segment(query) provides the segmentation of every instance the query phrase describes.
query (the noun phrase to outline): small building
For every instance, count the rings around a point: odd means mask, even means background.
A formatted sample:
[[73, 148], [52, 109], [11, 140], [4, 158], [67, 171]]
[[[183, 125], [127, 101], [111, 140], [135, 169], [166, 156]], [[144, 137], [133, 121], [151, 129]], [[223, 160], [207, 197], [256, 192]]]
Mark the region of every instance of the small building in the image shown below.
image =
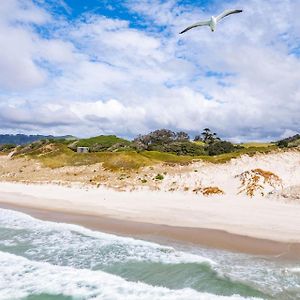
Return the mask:
[[77, 153], [89, 153], [89, 147], [77, 147]]

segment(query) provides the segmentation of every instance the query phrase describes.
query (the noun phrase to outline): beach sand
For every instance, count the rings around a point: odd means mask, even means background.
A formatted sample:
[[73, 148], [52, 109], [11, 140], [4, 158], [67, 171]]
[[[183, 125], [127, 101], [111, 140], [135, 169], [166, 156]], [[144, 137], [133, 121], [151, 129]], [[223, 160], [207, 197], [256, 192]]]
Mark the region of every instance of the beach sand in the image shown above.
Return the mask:
[[97, 188], [78, 186], [68, 187], [46, 184], [0, 183], [0, 207], [19, 210], [38, 218], [51, 221], [77, 224], [105, 232], [142, 238], [155, 241], [161, 240], [173, 242], [180, 242], [198, 244], [205, 246], [240, 252], [288, 257], [300, 257], [300, 205], [271, 200], [264, 198], [254, 198], [250, 199], [242, 196], [231, 197], [224, 195], [220, 196], [206, 197], [190, 193], [147, 191], [119, 192], [106, 188]]

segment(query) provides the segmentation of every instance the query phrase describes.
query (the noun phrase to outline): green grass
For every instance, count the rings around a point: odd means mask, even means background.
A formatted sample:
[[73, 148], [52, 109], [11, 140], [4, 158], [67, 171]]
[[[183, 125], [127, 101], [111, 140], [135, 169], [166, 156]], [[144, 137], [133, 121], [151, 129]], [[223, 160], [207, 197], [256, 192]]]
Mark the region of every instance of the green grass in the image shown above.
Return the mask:
[[101, 136], [94, 137], [86, 139], [80, 139], [78, 142], [77, 146], [82, 147], [92, 147], [93, 145], [100, 144], [104, 147], [106, 147], [108, 148], [118, 143], [121, 143], [126, 145], [130, 145], [132, 143], [131, 142], [124, 139], [118, 137], [114, 135], [109, 135], [105, 136], [101, 135]]
[[238, 145], [245, 147], [246, 148], [259, 148], [272, 147], [276, 144], [270, 143], [254, 142], [250, 142], [248, 143], [243, 143]]
[[240, 149], [234, 152], [213, 156], [204, 156], [196, 157], [206, 161], [213, 163], [225, 163], [231, 160], [232, 159], [240, 157], [242, 155], [246, 155], [252, 156], [258, 153], [268, 153], [279, 148], [275, 145], [269, 145], [266, 147], [257, 147], [259, 146], [244, 148]]
[[[52, 148], [50, 152], [43, 152], [43, 148], [36, 149], [32, 151], [25, 154], [26, 156], [34, 159], [38, 159], [44, 166], [51, 168], [57, 168], [67, 166], [75, 166], [90, 165], [98, 163], [103, 163], [104, 168], [112, 171], [125, 170], [135, 170], [147, 165], [153, 164], [151, 160], [133, 151], [129, 152], [106, 152], [84, 153], [77, 153], [68, 148], [66, 145], [60, 144], [52, 144]], [[24, 154], [20, 155], [24, 157]]]
[[205, 146], [206, 144], [202, 141], [194, 141], [192, 142], [200, 146]]

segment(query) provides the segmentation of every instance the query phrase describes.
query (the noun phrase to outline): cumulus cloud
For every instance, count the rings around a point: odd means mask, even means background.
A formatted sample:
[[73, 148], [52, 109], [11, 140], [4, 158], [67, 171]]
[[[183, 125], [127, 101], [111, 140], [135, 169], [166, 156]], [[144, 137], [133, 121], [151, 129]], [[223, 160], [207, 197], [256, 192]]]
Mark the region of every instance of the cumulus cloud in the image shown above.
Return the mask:
[[[12, 0], [0, 7], [0, 95], [1, 105], [0, 122], [2, 127], [14, 131], [47, 131], [59, 134], [75, 134], [80, 136], [111, 133], [131, 137], [139, 133], [163, 127], [195, 133], [205, 127], [211, 127], [225, 137], [234, 140], [252, 140], [273, 139], [299, 130], [300, 100], [300, 61], [297, 49], [300, 43], [300, 27], [296, 13], [300, 8], [300, 4], [292, 0], [260, 2], [256, 0], [233, 0], [230, 7], [243, 7], [244, 13], [223, 21], [214, 35], [204, 28], [191, 31], [182, 36], [177, 35], [179, 31], [191, 22], [207, 17], [227, 7], [225, 2], [217, 7], [212, 6], [204, 10], [200, 7], [184, 6], [173, 0], [165, 1], [152, 0], [126, 1], [126, 6], [138, 19], [123, 20], [90, 13], [74, 20], [66, 20], [56, 16], [41, 0], [39, 6], [30, 0]], [[144, 26], [133, 26], [136, 21]]]

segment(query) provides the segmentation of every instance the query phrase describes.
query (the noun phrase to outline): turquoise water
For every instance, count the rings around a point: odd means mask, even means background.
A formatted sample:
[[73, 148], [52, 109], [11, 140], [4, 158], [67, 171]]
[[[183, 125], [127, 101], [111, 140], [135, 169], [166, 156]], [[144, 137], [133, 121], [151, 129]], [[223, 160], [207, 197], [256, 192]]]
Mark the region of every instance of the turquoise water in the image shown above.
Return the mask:
[[179, 245], [170, 247], [129, 238], [120, 237], [90, 230], [76, 225], [62, 224], [37, 220], [25, 214], [8, 210], [0, 209], [0, 299], [50, 300], [55, 299], [103, 299], [107, 300], [122, 299], [141, 299], [196, 300], [225, 299], [231, 300], [246, 299], [300, 299], [300, 262], [282, 261], [272, 258], [236, 254], [218, 250]]

